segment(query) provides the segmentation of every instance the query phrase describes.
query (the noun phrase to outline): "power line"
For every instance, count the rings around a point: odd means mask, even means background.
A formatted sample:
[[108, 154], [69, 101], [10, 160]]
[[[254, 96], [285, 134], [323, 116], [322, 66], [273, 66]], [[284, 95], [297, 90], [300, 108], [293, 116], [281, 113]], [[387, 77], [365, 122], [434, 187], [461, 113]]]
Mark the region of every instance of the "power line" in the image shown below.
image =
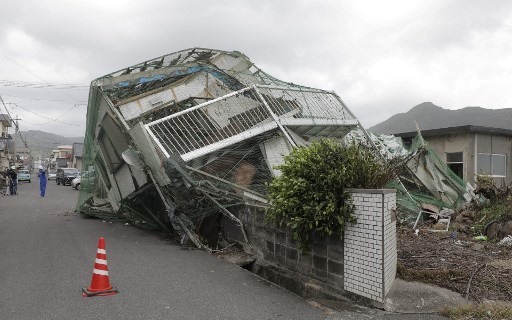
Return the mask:
[[80, 87], [89, 87], [89, 85], [87, 84], [68, 83], [56, 82], [47, 82], [43, 80], [42, 82], [27, 81], [19, 80], [12, 80], [0, 79], [1, 84], [2, 83], [13, 83], [26, 84], [53, 85], [71, 86]]
[[[43, 79], [33, 72], [31, 71], [27, 68], [10, 58], [3, 54], [2, 55], [2, 56], [18, 66], [19, 67], [31, 74], [40, 80], [44, 82], [48, 82], [47, 81]], [[77, 101], [78, 100], [74, 97], [65, 92], [61, 92], [71, 98], [75, 101]]]
[[45, 80], [41, 78], [37, 75], [14, 60], [8, 57], [3, 54], [2, 55], [2, 56], [18, 66], [19, 67], [23, 69], [37, 78], [43, 81], [45, 81]]
[[[42, 124], [48, 124], [54, 122], [59, 122], [63, 123], [63, 122], [58, 120], [61, 119], [61, 118], [72, 110], [80, 106], [80, 104], [76, 104], [70, 108], [65, 112], [58, 117], [48, 122]], [[77, 125], [75, 126], [79, 126], [81, 125]]]
[[[16, 98], [28, 100], [41, 101], [60, 102], [69, 102], [69, 100], [53, 99], [38, 98], [30, 97], [25, 97], [13, 95], [5, 94], [2, 95], [4, 96]], [[87, 101], [77, 101], [80, 103], [87, 103]]]
[[43, 123], [33, 125], [43, 125], [48, 124], [53, 122], [57, 122], [68, 125], [77, 126], [81, 126], [77, 124], [68, 123], [58, 120], [58, 119], [62, 118], [62, 117], [73, 109], [78, 107], [81, 104], [76, 104], [69, 109], [57, 118], [53, 119], [43, 115], [39, 114], [21, 106], [15, 103], [6, 103], [8, 104], [12, 104], [26, 111], [43, 118], [50, 120], [51, 121]]
[[[17, 122], [20, 119], [13, 119], [1, 95], [0, 96], [0, 101], [4, 107], [10, 119], [12, 119], [16, 129], [15, 130], [15, 134], [14, 139], [15, 141], [16, 139], [16, 134], [18, 134], [25, 147], [25, 149], [28, 149], [28, 153], [30, 158], [34, 158], [28, 146], [27, 142], [21, 133], [20, 129], [19, 131], [19, 126]], [[15, 151], [14, 154], [14, 164], [17, 156]], [[14, 141], [14, 147], [17, 143]], [[23, 109], [25, 109], [23, 107], [19, 106]]]
[[0, 80], [0, 86], [9, 87], [27, 88], [36, 89], [53, 89], [64, 90], [62, 89], [71, 90], [85, 90], [89, 89], [89, 86], [80, 85], [64, 84], [55, 83], [33, 82], [18, 81], [4, 80]]

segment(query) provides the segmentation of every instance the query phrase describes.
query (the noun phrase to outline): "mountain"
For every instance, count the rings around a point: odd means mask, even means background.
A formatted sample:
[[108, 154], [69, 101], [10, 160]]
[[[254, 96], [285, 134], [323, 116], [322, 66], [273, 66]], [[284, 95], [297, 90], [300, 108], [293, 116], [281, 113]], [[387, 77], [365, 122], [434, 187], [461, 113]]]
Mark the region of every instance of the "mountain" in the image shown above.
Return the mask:
[[[26, 142], [31, 152], [33, 157], [38, 158], [48, 157], [51, 152], [51, 150], [55, 149], [60, 145], [71, 145], [76, 142], [83, 143], [85, 137], [66, 137], [56, 134], [41, 131], [33, 130], [27, 131], [20, 131], [21, 135]], [[23, 143], [19, 137], [16, 137], [17, 148], [22, 148]]]
[[390, 134], [416, 131], [416, 121], [421, 131], [424, 130], [471, 125], [507, 129], [512, 130], [512, 108], [498, 109], [487, 109], [479, 107], [468, 107], [457, 110], [450, 110], [444, 109], [429, 102], [424, 102], [414, 107], [406, 113], [399, 113], [380, 123], [368, 129], [370, 132]]

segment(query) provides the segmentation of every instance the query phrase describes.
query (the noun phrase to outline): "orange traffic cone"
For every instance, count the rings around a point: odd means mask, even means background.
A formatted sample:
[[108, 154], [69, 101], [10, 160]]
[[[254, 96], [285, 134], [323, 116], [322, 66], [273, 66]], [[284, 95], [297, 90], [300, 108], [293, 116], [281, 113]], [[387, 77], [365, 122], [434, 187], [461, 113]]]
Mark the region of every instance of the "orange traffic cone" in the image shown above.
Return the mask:
[[105, 246], [105, 239], [102, 237], [100, 237], [95, 261], [91, 285], [87, 288], [82, 289], [83, 293], [82, 294], [84, 297], [112, 295], [118, 293], [118, 288], [113, 288], [110, 284], [108, 272], [107, 261]]

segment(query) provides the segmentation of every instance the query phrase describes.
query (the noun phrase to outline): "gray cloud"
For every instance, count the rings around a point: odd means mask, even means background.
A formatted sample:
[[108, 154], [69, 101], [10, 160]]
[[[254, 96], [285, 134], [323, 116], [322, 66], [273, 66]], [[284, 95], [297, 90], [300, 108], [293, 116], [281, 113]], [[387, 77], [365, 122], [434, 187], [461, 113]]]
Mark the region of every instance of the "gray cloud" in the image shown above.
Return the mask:
[[[486, 107], [509, 107], [512, 102], [505, 84], [512, 82], [512, 61], [509, 55], [512, 43], [512, 3], [504, 0], [488, 2], [459, 0], [449, 1], [416, 1], [392, 0], [387, 2], [366, 0], [342, 1], [234, 1], [220, 0], [213, 3], [199, 0], [165, 1], [102, 1], [72, 2], [62, 1], [20, 1], [3, 4], [3, 12], [10, 12], [0, 20], [0, 73], [4, 79], [15, 80], [89, 84], [93, 79], [139, 62], [179, 50], [196, 46], [244, 52], [257, 65], [269, 73], [283, 80], [336, 91], [367, 127], [373, 125], [424, 101], [436, 102], [447, 108], [458, 108], [476, 104]], [[64, 91], [0, 87], [0, 93], [10, 102], [15, 102], [37, 113], [58, 117], [75, 104], [87, 100], [87, 91]], [[85, 130], [85, 106], [71, 110], [61, 120], [65, 122], [82, 124], [79, 128], [55, 122], [50, 125], [30, 125], [29, 122], [44, 123], [28, 112], [15, 108], [26, 120], [20, 123], [23, 130], [38, 129], [72, 136]], [[21, 68], [5, 57], [14, 60], [26, 69]], [[31, 100], [26, 97], [44, 98], [48, 100]]]

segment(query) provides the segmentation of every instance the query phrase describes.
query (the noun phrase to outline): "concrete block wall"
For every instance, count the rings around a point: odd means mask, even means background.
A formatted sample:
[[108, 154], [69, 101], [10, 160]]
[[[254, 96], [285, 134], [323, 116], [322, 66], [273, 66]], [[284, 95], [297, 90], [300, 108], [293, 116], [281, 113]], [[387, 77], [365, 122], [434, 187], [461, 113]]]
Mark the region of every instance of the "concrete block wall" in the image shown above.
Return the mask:
[[[395, 277], [397, 256], [396, 247], [396, 220], [393, 215], [396, 202], [395, 190], [362, 190], [350, 189], [358, 222], [354, 225], [347, 225], [343, 241], [338, 235], [326, 238], [314, 237], [310, 252], [302, 254], [298, 249], [298, 245], [288, 230], [266, 222], [264, 216], [264, 210], [252, 207], [246, 207], [233, 213], [238, 216], [243, 223], [251, 246], [251, 251], [260, 259], [305, 276], [322, 281], [341, 292], [351, 292], [378, 302], [382, 302]], [[224, 219], [223, 226], [224, 235], [229, 239], [244, 242], [239, 226], [231, 219]]]
[[259, 210], [253, 210], [253, 220], [249, 219], [249, 224], [246, 225], [246, 231], [250, 240], [253, 249], [261, 259], [287, 269], [315, 279], [327, 282], [341, 291], [343, 290], [343, 242], [340, 236], [334, 236], [327, 238], [314, 237], [310, 252], [304, 253], [300, 253], [299, 247], [297, 243], [293, 238], [291, 233], [285, 228], [280, 228], [274, 225], [267, 224], [264, 220], [264, 212]]
[[397, 257], [396, 244], [396, 219], [394, 210], [396, 205], [396, 190], [379, 189], [373, 190], [363, 189], [353, 189], [348, 190], [351, 194], [357, 220], [356, 224], [348, 224], [345, 229], [344, 246], [345, 257], [344, 262], [344, 290], [369, 298], [378, 302], [383, 302], [395, 278]]
[[[270, 224], [265, 221], [264, 210], [252, 207], [245, 207], [235, 213], [244, 223], [245, 229], [251, 246], [250, 250], [259, 259], [308, 277], [328, 283], [332, 287], [343, 293], [343, 242], [340, 236], [334, 236], [326, 238], [314, 237], [310, 252], [301, 254], [297, 243], [293, 238], [291, 233], [285, 228], [279, 228], [274, 224]], [[243, 237], [239, 228], [232, 219], [223, 219], [223, 235], [229, 239], [243, 243]]]

